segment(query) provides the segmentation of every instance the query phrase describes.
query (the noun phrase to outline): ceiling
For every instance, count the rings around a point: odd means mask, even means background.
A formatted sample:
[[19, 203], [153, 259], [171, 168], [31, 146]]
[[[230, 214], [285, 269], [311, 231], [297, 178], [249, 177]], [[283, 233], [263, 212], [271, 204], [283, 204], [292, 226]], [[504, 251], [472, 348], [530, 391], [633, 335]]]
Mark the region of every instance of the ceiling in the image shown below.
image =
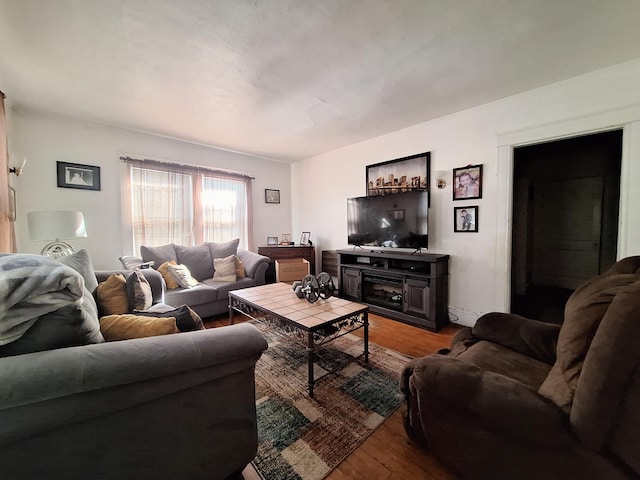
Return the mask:
[[36, 108], [97, 122], [276, 159], [293, 162], [438, 117], [632, 59], [640, 58], [640, 2], [633, 0], [264, 0], [0, 0], [0, 87], [12, 105]]

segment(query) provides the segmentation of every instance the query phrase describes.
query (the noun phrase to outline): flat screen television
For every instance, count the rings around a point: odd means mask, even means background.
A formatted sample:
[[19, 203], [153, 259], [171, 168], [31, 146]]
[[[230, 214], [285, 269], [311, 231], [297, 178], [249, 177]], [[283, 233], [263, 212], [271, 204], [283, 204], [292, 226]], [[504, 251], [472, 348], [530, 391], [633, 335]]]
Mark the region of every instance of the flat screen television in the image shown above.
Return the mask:
[[350, 245], [421, 249], [428, 247], [428, 208], [429, 193], [425, 191], [409, 192], [380, 196], [371, 196], [351, 198], [347, 200], [348, 241]]

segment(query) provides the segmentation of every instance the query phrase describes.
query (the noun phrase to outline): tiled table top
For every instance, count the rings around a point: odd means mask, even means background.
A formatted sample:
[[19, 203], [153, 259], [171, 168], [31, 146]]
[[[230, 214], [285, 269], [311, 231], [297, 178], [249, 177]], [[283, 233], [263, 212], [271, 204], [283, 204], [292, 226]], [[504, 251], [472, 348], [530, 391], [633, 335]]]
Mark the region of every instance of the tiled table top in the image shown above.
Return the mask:
[[297, 298], [290, 284], [284, 283], [274, 283], [228, 292], [231, 297], [262, 310], [266, 310], [302, 327], [307, 330], [311, 330], [368, 310], [368, 306], [335, 297], [330, 297], [326, 299], [319, 298], [315, 303], [310, 303], [304, 298]]

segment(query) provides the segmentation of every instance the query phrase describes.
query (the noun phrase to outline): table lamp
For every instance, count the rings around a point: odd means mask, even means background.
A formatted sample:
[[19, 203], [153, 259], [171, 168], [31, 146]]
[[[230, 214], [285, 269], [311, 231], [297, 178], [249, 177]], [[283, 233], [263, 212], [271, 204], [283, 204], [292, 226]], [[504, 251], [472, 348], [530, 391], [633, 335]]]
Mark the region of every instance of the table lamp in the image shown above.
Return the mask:
[[87, 237], [83, 213], [79, 211], [40, 211], [36, 212], [27, 212], [30, 239], [33, 241], [51, 241], [41, 250], [41, 255], [56, 259], [71, 255], [74, 251], [72, 247], [67, 243], [60, 241], [68, 239]]

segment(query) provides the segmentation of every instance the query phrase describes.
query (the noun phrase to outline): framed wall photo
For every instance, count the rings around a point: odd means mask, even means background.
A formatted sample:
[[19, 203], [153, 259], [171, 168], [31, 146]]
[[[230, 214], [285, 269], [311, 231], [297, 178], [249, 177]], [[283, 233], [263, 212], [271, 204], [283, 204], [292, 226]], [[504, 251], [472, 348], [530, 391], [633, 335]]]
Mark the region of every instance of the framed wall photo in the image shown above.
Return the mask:
[[274, 189], [265, 189], [265, 203], [279, 204], [280, 202], [280, 190]]
[[278, 237], [267, 237], [267, 245], [278, 245]]
[[454, 232], [478, 232], [478, 206], [466, 206], [464, 207], [454, 207]]
[[57, 161], [57, 186], [61, 188], [71, 188], [89, 190], [101, 190], [100, 179], [100, 167], [91, 165], [79, 164]]
[[453, 169], [454, 188], [453, 189], [453, 200], [458, 200], [482, 198], [482, 164], [477, 165], [469, 165], [464, 167]]
[[420, 154], [410, 156], [371, 165], [366, 167], [366, 182], [367, 196], [383, 195], [414, 191], [428, 191], [430, 183], [430, 152], [425, 152]]
[[300, 245], [307, 245], [309, 244], [310, 236], [310, 232], [302, 232], [301, 238], [300, 241]]

